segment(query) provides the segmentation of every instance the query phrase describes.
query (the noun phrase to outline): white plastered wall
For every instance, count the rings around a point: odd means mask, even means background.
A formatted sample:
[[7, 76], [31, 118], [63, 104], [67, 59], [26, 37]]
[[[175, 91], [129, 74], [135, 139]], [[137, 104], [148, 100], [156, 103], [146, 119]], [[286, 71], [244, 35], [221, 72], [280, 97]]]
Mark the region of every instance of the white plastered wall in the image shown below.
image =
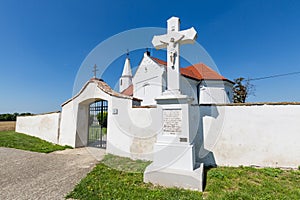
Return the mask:
[[197, 153], [203, 156], [207, 154], [207, 158], [201, 160], [209, 164], [215, 164], [223, 166], [237, 166], [242, 165], [249, 166], [251, 165], [277, 167], [298, 167], [300, 164], [300, 147], [299, 143], [300, 139], [300, 105], [252, 105], [250, 106], [201, 106], [200, 112], [202, 120], [199, 126], [199, 133], [204, 139], [204, 150], [202, 147], [202, 152]]
[[64, 145], [69, 145], [75, 147], [86, 146], [87, 142], [88, 120], [88, 114], [89, 104], [100, 99], [108, 101], [108, 116], [107, 139], [107, 147], [106, 152], [112, 154], [134, 158], [151, 160], [154, 142], [156, 141], [156, 135], [159, 130], [160, 132], [160, 124], [159, 109], [155, 108], [133, 108], [131, 99], [122, 98], [114, 96], [111, 96], [99, 89], [95, 83], [89, 83], [79, 96], [66, 104], [62, 108], [62, 117], [59, 144]]
[[[251, 165], [277, 167], [290, 167], [297, 168], [300, 164], [300, 147], [299, 143], [300, 139], [300, 105], [248, 105], [247, 106], [235, 105], [207, 105], [193, 106], [189, 108], [190, 114], [189, 118], [190, 122], [190, 138], [194, 138], [197, 161], [224, 166], [236, 166], [243, 165], [247, 166]], [[108, 134], [107, 153], [135, 158], [153, 160], [153, 149], [156, 137], [161, 132], [162, 118], [162, 111], [160, 107], [154, 108], [132, 108], [132, 99], [127, 99], [111, 96], [98, 88], [96, 83], [89, 83], [80, 95], [62, 107], [62, 113], [54, 113], [17, 118], [16, 131], [28, 134], [54, 143], [58, 143], [62, 145], [81, 146], [86, 144], [88, 107], [90, 103], [100, 99], [108, 101]], [[60, 127], [60, 134], [57, 133]]]
[[152, 160], [153, 146], [156, 139], [157, 134], [161, 129], [160, 122], [160, 112], [158, 108], [132, 108], [131, 100], [122, 99], [113, 97], [112, 102], [112, 109], [117, 110], [117, 114], [109, 115], [108, 128], [109, 131], [108, 136], [108, 140], [107, 153], [139, 159]]
[[197, 90], [197, 86], [200, 81], [193, 80], [188, 78], [183, 77], [185, 76], [180, 76], [180, 89], [181, 93], [188, 96], [193, 98], [193, 100], [192, 104], [198, 104]]
[[[87, 141], [88, 125], [88, 119], [89, 105], [97, 100], [104, 100], [108, 101], [108, 107], [111, 108], [111, 96], [99, 89], [96, 83], [90, 82], [86, 87], [78, 96], [71, 101], [62, 106], [61, 120], [60, 127], [60, 131], [59, 144], [64, 145], [69, 145], [75, 147], [86, 146]], [[107, 114], [110, 115], [110, 109]]]
[[151, 59], [148, 55], [144, 55], [144, 56], [133, 78], [133, 83], [134, 87], [133, 96], [139, 99], [142, 99], [141, 105], [155, 105], [156, 103], [155, 98], [162, 95], [163, 90], [164, 92], [165, 86], [165, 82], [164, 77], [166, 76], [165, 73], [165, 67], [158, 64]]
[[200, 87], [200, 104], [223, 103], [231, 103], [232, 101], [232, 85], [228, 83], [221, 81], [205, 80], [201, 82]]
[[54, 113], [44, 114], [29, 116], [19, 116], [17, 117], [16, 128], [16, 132], [23, 133], [32, 136], [38, 137], [44, 140], [54, 143], [58, 143], [59, 124], [60, 122], [60, 112], [56, 112]]

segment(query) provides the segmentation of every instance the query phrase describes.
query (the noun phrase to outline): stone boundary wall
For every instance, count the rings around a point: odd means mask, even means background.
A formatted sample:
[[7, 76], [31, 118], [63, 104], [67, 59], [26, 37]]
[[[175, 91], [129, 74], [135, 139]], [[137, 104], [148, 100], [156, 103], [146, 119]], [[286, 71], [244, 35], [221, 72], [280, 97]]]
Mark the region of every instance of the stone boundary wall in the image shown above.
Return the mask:
[[[193, 105], [194, 110], [199, 118], [199, 124], [197, 128], [197, 135], [195, 139], [196, 146], [195, 153], [198, 162], [203, 162], [207, 165], [234, 166], [251, 166], [297, 168], [300, 164], [300, 103], [296, 102], [284, 102], [280, 103], [257, 103], [235, 104], [215, 104]], [[118, 102], [119, 113], [123, 113], [123, 115], [110, 115], [109, 132], [110, 130], [107, 152], [119, 155], [148, 160], [152, 160], [153, 146], [156, 134], [160, 131], [161, 114], [161, 109], [157, 107], [137, 107], [131, 108], [130, 103], [126, 102], [122, 103]], [[17, 118], [16, 131], [37, 137], [53, 143], [58, 143], [59, 136], [60, 112], [55, 112], [31, 116], [23, 116]]]
[[47, 113], [29, 116], [19, 116], [17, 117], [16, 128], [16, 132], [23, 133], [28, 135], [37, 137], [52, 143], [58, 144], [59, 132], [60, 121], [60, 117], [61, 113], [59, 112], [53, 112], [51, 113]]
[[[219, 104], [198, 104], [197, 105], [204, 106], [254, 106], [271, 105], [300, 105], [300, 102], [248, 102], [250, 103], [246, 102], [248, 103], [235, 103]], [[194, 107], [196, 105], [196, 104], [195, 103]]]
[[[281, 103], [257, 103], [235, 104], [198, 105], [200, 110], [201, 120], [198, 133], [204, 140], [204, 150], [198, 154], [201, 160], [208, 164], [215, 164], [223, 166], [238, 166], [242, 165], [247, 166], [281, 167], [296, 168], [300, 165], [300, 102], [283, 102]], [[211, 155], [208, 156], [209, 151]]]

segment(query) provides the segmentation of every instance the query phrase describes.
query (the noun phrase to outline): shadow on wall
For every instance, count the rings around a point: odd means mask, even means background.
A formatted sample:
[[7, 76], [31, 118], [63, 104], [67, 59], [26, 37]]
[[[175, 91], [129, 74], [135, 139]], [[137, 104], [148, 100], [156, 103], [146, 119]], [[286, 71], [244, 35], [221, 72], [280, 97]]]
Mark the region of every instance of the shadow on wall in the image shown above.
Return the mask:
[[[213, 124], [206, 123], [206, 125], [210, 125], [208, 133], [204, 137], [204, 118], [207, 117], [217, 119], [219, 115], [219, 112], [216, 106], [200, 106], [198, 105], [200, 112], [199, 126], [198, 129], [197, 134], [194, 140], [196, 156], [196, 162], [199, 163], [204, 163], [205, 168], [206, 167], [215, 167], [217, 166], [213, 152], [207, 149], [205, 149], [205, 146], [209, 146], [214, 145], [218, 138], [218, 134], [220, 130], [221, 129], [216, 128]], [[208, 145], [204, 145], [207, 144], [208, 142]], [[208, 128], [207, 126], [206, 129]]]

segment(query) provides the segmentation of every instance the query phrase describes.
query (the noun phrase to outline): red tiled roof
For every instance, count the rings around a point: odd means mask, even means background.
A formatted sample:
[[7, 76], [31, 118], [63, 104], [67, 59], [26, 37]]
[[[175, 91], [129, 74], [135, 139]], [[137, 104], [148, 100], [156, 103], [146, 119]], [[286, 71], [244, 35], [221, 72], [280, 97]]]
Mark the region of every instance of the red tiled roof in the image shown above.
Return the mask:
[[187, 67], [185, 68], [180, 68], [180, 71], [181, 75], [194, 79], [199, 80], [222, 80], [229, 81], [225, 77], [219, 74], [215, 71], [213, 70], [209, 67], [202, 63], [198, 63]]
[[[185, 68], [180, 68], [180, 74], [186, 77], [198, 80], [221, 80], [228, 81], [232, 83], [234, 83], [223, 76], [219, 74], [215, 71], [206, 65], [202, 63], [198, 63], [187, 67]], [[157, 58], [152, 57], [150, 58], [159, 64], [167, 66], [167, 62], [164, 61]]]
[[158, 63], [158, 64], [167, 66], [167, 62], [154, 57], [150, 57], [151, 59]]
[[121, 94], [129, 96], [133, 96], [133, 84], [130, 85], [130, 86], [121, 92]]

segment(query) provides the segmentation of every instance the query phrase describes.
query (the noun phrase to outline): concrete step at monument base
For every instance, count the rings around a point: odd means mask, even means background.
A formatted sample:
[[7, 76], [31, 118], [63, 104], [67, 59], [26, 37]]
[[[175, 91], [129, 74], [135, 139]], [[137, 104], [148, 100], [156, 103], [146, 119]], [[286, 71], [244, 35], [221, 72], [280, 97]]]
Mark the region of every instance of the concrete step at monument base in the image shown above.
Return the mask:
[[149, 183], [149, 182], [155, 185], [158, 185], [168, 187], [175, 187], [187, 189], [200, 191], [202, 192], [203, 191], [204, 169], [203, 163], [201, 163], [199, 167], [196, 169], [192, 171], [166, 168], [158, 170], [157, 171], [158, 167], [152, 164], [147, 167], [144, 173], [144, 181], [145, 183]]

